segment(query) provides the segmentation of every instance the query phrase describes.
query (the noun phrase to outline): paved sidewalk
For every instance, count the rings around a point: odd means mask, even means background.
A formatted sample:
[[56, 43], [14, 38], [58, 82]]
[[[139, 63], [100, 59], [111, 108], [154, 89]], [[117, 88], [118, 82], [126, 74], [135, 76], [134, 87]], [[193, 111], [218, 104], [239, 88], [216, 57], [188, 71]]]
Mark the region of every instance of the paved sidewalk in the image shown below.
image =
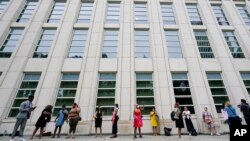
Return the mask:
[[[65, 139], [66, 136], [61, 136], [61, 138], [56, 138], [52, 139], [48, 137], [44, 137], [41, 139], [35, 138], [32, 140], [29, 139], [30, 136], [25, 136], [26, 141], [113, 141], [133, 141], [133, 137], [131, 136], [126, 135], [118, 136], [117, 138], [113, 139], [109, 138], [111, 137], [107, 135], [103, 135], [102, 137], [88, 136], [76, 136], [76, 138], [74, 139]], [[193, 136], [183, 135], [182, 137], [183, 141], [229, 141], [229, 134], [225, 134], [227, 135], [215, 136], [203, 135]], [[167, 136], [157, 136], [145, 135], [144, 134], [143, 139], [139, 138], [138, 138], [134, 140], [143, 141], [179, 141], [177, 135]], [[9, 141], [9, 137], [0, 137], [0, 141]], [[18, 141], [18, 137], [17, 138], [16, 136], [15, 141]]]

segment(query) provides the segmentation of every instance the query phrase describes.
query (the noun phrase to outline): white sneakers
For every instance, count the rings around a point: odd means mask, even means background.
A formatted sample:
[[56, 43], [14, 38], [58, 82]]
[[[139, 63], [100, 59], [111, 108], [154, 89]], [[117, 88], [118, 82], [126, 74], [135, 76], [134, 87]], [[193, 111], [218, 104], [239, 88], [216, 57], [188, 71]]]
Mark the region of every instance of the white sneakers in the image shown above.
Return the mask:
[[[19, 141], [27, 141], [23, 138], [19, 138]], [[15, 141], [12, 139], [10, 139], [10, 141]]]
[[25, 139], [23, 138], [19, 138], [19, 141], [25, 141]]
[[[221, 134], [220, 133], [216, 133], [216, 135], [220, 136]], [[215, 134], [213, 133], [209, 134], [212, 136]]]

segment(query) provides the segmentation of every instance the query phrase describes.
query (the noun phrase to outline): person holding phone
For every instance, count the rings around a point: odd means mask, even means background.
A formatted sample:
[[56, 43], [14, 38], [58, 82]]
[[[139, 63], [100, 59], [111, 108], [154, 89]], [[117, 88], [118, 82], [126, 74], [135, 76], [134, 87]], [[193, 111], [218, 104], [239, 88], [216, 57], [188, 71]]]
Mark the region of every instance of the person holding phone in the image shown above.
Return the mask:
[[143, 111], [144, 107], [145, 106], [141, 107], [137, 104], [135, 105], [134, 114], [134, 126], [133, 124], [134, 130], [134, 139], [138, 137], [136, 136], [137, 132], [137, 128], [139, 131], [139, 137], [142, 138], [143, 138], [141, 134], [141, 128], [143, 125], [142, 116], [143, 118], [142, 113], [142, 109]]
[[23, 137], [24, 130], [27, 122], [27, 119], [31, 118], [30, 117], [31, 112], [37, 107], [35, 106], [34, 108], [32, 102], [34, 98], [34, 96], [33, 95], [29, 95], [27, 100], [21, 103], [19, 110], [19, 112], [16, 117], [17, 118], [12, 134], [10, 141], [13, 141], [14, 138], [18, 128], [19, 128], [20, 125], [19, 140], [21, 141], [25, 141], [25, 139]]

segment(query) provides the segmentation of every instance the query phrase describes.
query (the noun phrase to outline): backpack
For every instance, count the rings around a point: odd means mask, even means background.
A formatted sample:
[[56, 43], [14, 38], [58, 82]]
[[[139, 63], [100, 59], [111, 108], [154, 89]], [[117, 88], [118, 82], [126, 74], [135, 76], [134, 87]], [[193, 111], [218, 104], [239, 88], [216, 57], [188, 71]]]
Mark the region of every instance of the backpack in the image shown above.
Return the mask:
[[175, 111], [172, 111], [170, 115], [171, 116], [171, 120], [173, 121], [177, 120], [175, 118], [175, 113], [176, 115]]

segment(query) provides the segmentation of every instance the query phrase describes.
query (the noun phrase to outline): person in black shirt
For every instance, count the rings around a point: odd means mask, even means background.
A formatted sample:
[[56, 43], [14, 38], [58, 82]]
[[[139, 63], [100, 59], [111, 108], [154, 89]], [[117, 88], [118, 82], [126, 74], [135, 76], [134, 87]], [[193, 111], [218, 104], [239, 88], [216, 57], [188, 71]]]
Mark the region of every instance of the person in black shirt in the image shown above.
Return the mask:
[[35, 125], [36, 128], [35, 129], [33, 132], [32, 137], [29, 139], [33, 139], [34, 136], [40, 127], [40, 134], [39, 138], [41, 139], [44, 128], [46, 126], [47, 122], [49, 122], [51, 119], [52, 110], [53, 106], [51, 105], [47, 105], [43, 111], [42, 112], [40, 116]]
[[248, 103], [247, 104], [245, 99], [241, 99], [241, 103], [242, 104], [238, 105], [240, 109], [243, 114], [245, 120], [248, 126], [249, 124], [250, 126], [250, 107]]

